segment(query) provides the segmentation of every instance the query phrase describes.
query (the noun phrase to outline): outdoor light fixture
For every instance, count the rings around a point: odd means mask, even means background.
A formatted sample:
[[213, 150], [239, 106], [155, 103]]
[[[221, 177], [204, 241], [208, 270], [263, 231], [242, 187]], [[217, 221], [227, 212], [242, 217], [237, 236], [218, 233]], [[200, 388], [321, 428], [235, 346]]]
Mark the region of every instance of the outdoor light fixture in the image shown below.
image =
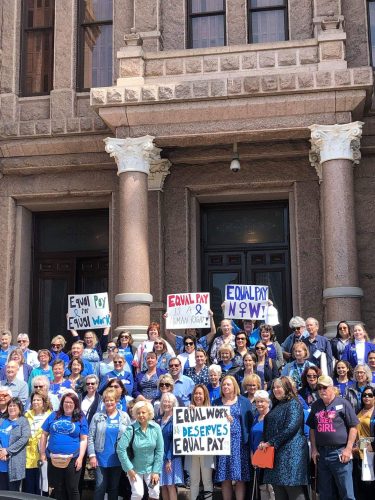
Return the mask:
[[233, 146], [233, 155], [232, 160], [230, 166], [230, 170], [235, 173], [239, 172], [239, 171], [241, 167], [239, 159], [239, 157], [237, 149], [237, 143], [234, 143]]

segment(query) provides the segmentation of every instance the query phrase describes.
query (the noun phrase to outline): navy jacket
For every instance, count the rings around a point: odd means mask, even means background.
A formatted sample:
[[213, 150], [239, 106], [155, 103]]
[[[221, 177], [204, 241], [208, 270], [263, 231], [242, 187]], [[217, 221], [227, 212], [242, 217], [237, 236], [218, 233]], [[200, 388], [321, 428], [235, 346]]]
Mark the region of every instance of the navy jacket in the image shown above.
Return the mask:
[[[341, 358], [341, 360], [349, 362], [352, 367], [354, 368], [357, 366], [358, 362], [356, 348], [355, 343], [351, 343], [346, 346]], [[365, 363], [367, 363], [368, 356], [370, 352], [375, 351], [375, 344], [373, 344], [369, 342], [365, 342]]]
[[164, 452], [163, 461], [172, 460], [173, 456], [173, 417], [171, 417], [166, 424], [162, 428], [162, 418], [160, 417], [155, 421], [161, 426], [164, 443]]

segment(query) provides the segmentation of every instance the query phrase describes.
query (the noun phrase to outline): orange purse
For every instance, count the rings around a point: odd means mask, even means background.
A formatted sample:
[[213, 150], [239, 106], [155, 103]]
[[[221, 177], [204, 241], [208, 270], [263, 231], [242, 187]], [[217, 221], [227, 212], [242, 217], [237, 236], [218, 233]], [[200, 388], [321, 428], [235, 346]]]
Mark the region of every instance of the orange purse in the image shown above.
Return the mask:
[[273, 469], [274, 465], [274, 458], [275, 450], [273, 446], [271, 446], [264, 449], [257, 449], [253, 455], [252, 460], [252, 464], [254, 467], [265, 468]]

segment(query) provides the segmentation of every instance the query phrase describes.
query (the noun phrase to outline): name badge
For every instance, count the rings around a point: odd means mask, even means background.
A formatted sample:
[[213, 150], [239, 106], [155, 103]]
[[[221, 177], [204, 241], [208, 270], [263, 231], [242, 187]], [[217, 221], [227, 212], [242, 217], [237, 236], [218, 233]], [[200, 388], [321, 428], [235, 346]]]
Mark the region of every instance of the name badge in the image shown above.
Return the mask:
[[343, 405], [339, 405], [335, 406], [335, 408], [338, 412], [338, 410], [342, 410], [343, 409]]
[[322, 352], [318, 349], [313, 353], [313, 357], [317, 358], [316, 359], [320, 357], [322, 354]]

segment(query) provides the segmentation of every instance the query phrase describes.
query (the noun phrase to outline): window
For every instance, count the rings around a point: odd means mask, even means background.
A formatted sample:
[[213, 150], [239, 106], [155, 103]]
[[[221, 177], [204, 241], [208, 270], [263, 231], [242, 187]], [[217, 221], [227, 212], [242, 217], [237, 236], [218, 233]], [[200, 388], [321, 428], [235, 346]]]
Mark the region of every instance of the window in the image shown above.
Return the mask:
[[22, 48], [21, 73], [20, 77], [21, 87], [20, 89], [23, 96], [27, 96], [48, 94], [51, 90], [53, 85], [53, 64], [54, 42], [54, 11], [55, 9], [54, 0], [24, 0], [23, 4], [22, 21]]
[[369, 41], [370, 57], [372, 66], [374, 66], [375, 62], [375, 0], [369, 0], [368, 3], [368, 23]]
[[225, 45], [225, 0], [188, 0], [188, 48], [205, 48]]
[[79, 9], [78, 13], [79, 25], [77, 84], [78, 90], [87, 91], [93, 87], [103, 87], [112, 85], [112, 70], [113, 48], [112, 36], [113, 28], [113, 0], [80, 0], [78, 3]]
[[287, 0], [249, 0], [249, 43], [258, 43], [282, 41], [286, 40], [288, 35], [287, 14]]

